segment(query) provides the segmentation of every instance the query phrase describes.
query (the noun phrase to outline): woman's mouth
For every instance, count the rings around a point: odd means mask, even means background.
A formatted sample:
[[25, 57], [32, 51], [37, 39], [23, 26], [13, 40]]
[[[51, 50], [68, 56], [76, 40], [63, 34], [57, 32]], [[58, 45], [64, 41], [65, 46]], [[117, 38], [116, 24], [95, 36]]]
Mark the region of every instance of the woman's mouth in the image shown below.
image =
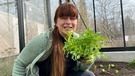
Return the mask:
[[65, 30], [68, 31], [72, 29], [74, 27], [64, 27]]

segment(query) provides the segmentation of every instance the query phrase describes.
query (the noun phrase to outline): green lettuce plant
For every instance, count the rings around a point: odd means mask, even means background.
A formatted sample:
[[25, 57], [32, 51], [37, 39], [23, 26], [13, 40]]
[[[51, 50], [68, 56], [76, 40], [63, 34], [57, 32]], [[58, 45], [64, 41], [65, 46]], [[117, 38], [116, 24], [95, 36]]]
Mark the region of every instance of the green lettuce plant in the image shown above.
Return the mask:
[[88, 62], [93, 62], [95, 58], [95, 57], [99, 57], [99, 56], [104, 54], [101, 52], [100, 51], [101, 47], [106, 43], [102, 42], [107, 38], [106, 36], [102, 36], [100, 35], [101, 33], [99, 32], [95, 33], [91, 30], [90, 29], [86, 29], [86, 31], [79, 35], [79, 37], [73, 35], [75, 34], [68, 32], [67, 34], [69, 38], [67, 39], [66, 40], [65, 44], [63, 48], [63, 50], [67, 57], [70, 53], [72, 55], [72, 59], [75, 60], [77, 60], [83, 57], [84, 59], [88, 59]]

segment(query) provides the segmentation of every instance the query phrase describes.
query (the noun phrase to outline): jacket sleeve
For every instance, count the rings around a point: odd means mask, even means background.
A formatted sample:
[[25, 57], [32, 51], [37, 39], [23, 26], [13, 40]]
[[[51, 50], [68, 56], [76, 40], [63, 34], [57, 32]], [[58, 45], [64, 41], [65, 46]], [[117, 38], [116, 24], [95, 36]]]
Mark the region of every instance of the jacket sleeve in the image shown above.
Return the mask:
[[12, 72], [12, 76], [25, 76], [26, 72], [26, 67], [40, 54], [43, 50], [43, 46], [44, 48], [47, 41], [45, 40], [47, 40], [46, 36], [43, 36], [46, 34], [41, 34], [37, 36], [30, 40], [30, 41], [24, 48], [20, 54], [19, 54], [14, 62], [13, 71]]

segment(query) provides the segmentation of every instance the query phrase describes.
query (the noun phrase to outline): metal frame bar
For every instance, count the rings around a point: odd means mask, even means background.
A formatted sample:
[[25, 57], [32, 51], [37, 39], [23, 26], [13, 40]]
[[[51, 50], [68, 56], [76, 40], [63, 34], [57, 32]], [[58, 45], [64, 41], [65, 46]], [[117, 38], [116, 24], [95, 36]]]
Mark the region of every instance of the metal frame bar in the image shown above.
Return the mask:
[[94, 24], [95, 34], [97, 32], [96, 27], [96, 20], [95, 9], [95, 0], [93, 0], [93, 8], [94, 20]]
[[59, 0], [59, 5], [62, 4], [62, 0]]
[[117, 52], [122, 51], [120, 52], [125, 51], [135, 51], [135, 47], [113, 47], [115, 48], [111, 47], [109, 48], [101, 48], [101, 50], [99, 51], [104, 52]]
[[23, 48], [24, 48], [25, 44], [24, 30], [24, 23], [23, 10], [23, 1], [21, 0], [16, 0], [17, 4], [18, 18], [18, 27], [19, 31], [18, 29], [19, 33], [19, 41], [20, 53]]
[[70, 2], [70, 0], [67, 0], [67, 2]]
[[120, 2], [121, 14], [122, 25], [123, 35], [123, 39], [124, 47], [126, 47], [125, 36], [124, 22], [123, 11], [123, 7], [122, 3], [123, 5], [122, 0], [120, 0]]
[[50, 8], [51, 4], [50, 6], [50, 0], [46, 0], [47, 5], [46, 3], [47, 7], [47, 11], [48, 17], [48, 23], [50, 25], [48, 25], [50, 29], [52, 27], [52, 23], [51, 16], [51, 6]]

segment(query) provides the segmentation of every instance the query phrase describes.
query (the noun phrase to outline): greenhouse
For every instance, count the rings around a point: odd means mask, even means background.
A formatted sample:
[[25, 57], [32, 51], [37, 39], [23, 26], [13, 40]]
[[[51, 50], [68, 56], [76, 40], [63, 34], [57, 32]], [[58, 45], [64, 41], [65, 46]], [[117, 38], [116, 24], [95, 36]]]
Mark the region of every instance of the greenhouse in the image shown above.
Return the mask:
[[[134, 69], [135, 71], [135, 15], [135, 1], [133, 0], [0, 0], [0, 31], [0, 65], [1, 63], [0, 70], [0, 76], [11, 76], [12, 74], [13, 66], [14, 62], [17, 57], [22, 51], [27, 44], [29, 43], [32, 38], [45, 32], [49, 29], [55, 27], [54, 16], [55, 16], [55, 12], [58, 6], [66, 2], [70, 2], [72, 4], [77, 8], [78, 14], [78, 22], [77, 27], [75, 32], [78, 34], [81, 34], [87, 30], [88, 28], [93, 31], [94, 34], [99, 33], [100, 33], [100, 36], [104, 36], [108, 37], [102, 42], [106, 44], [104, 44], [99, 51], [104, 54], [107, 58], [101, 57], [103, 56], [95, 58], [95, 63], [93, 64], [89, 70], [93, 72], [97, 76], [135, 76]], [[96, 47], [93, 49], [92, 50], [96, 49]]]

